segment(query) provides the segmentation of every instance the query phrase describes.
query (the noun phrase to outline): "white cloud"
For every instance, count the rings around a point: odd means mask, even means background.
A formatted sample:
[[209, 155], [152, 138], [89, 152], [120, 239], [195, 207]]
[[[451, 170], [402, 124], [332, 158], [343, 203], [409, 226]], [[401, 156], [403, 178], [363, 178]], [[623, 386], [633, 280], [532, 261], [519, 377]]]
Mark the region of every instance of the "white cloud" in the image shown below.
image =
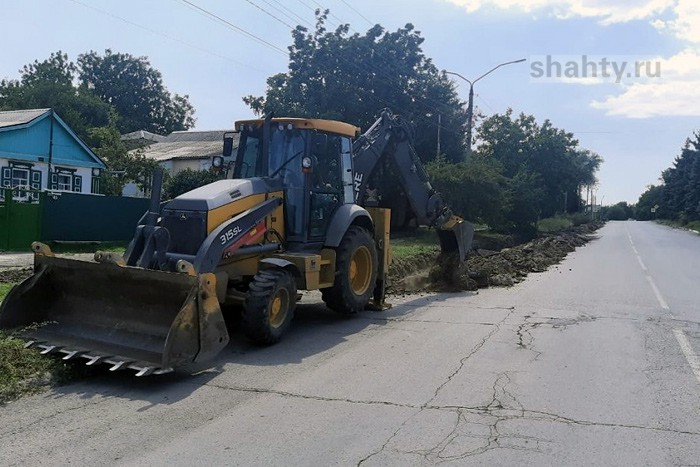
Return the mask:
[[[587, 17], [598, 18], [602, 24], [611, 24], [638, 20], [651, 19], [674, 5], [674, 0], [641, 0], [637, 1], [621, 0], [446, 0], [449, 2], [464, 7], [467, 11], [472, 12], [488, 7], [495, 7], [500, 9], [509, 10], [517, 9], [527, 13], [544, 10], [556, 17], [564, 19], [574, 17]], [[688, 0], [689, 4], [697, 0]]]
[[697, 50], [689, 48], [667, 59], [658, 59], [660, 63], [661, 76], [657, 78], [650, 78], [645, 81], [623, 86], [623, 90], [620, 94], [607, 96], [602, 100], [592, 102], [591, 106], [597, 109], [605, 110], [607, 115], [614, 115], [632, 118], [648, 118], [658, 116], [700, 116], [700, 86], [696, 83], [700, 82], [700, 54]]
[[[519, 10], [525, 13], [541, 12], [560, 19], [579, 17], [596, 19], [603, 26], [634, 21], [645, 21], [664, 34], [671, 34], [684, 44], [685, 49], [671, 56], [651, 59], [654, 64], [660, 62], [660, 73], [653, 73], [652, 77], [634, 77], [620, 81], [619, 92], [592, 102], [591, 107], [605, 111], [607, 115], [613, 115], [631, 118], [649, 118], [659, 116], [700, 116], [700, 37], [700, 1], [696, 0], [485, 0], [445, 0], [472, 12], [491, 7], [506, 10]], [[591, 85], [610, 81], [585, 78], [557, 78], [556, 81], [580, 85]]]
[[696, 0], [678, 0], [673, 9], [674, 18], [668, 20], [656, 19], [652, 21], [652, 25], [661, 30], [671, 31], [680, 39], [695, 44], [700, 44], [700, 3]]

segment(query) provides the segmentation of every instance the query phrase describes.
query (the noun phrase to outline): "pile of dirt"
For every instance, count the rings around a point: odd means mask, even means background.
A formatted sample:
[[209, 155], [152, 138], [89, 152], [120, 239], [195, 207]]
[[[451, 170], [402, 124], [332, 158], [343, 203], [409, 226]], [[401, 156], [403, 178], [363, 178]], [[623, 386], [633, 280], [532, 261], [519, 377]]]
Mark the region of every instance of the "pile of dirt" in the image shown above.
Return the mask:
[[565, 231], [543, 235], [529, 242], [498, 251], [479, 249], [472, 251], [466, 262], [460, 262], [457, 255], [431, 254], [427, 253], [420, 256], [395, 261], [390, 268], [388, 293], [398, 294], [425, 291], [455, 291], [472, 290], [492, 286], [511, 286], [523, 280], [530, 272], [543, 272], [549, 267], [560, 262], [566, 255], [594, 238], [591, 234], [603, 224], [592, 223], [579, 226]]

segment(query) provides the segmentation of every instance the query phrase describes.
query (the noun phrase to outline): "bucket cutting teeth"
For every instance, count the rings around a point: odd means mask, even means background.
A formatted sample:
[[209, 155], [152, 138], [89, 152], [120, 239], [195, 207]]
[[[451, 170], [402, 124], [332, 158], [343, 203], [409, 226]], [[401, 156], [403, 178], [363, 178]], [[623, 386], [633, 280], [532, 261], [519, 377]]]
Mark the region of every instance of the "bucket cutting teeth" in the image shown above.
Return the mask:
[[58, 346], [52, 345], [45, 345], [41, 344], [37, 346], [43, 349], [41, 351], [40, 349], [40, 354], [45, 355], [49, 354], [55, 351], [59, 351], [63, 348]]
[[89, 351], [77, 349], [67, 349], [63, 346], [48, 344], [42, 341], [30, 340], [25, 343], [25, 348], [35, 347], [41, 349], [39, 354], [46, 355], [60, 353], [65, 354], [61, 359], [65, 361], [73, 360], [77, 358], [83, 358], [87, 360], [85, 364], [88, 366], [92, 366], [103, 363], [110, 365], [109, 371], [116, 371], [129, 369], [136, 371], [136, 376], [141, 377], [141, 376], [158, 375], [169, 373], [174, 369], [154, 366], [132, 360], [124, 359], [120, 359], [115, 356], [90, 354]]
[[62, 350], [60, 351], [66, 354], [62, 359], [63, 360], [70, 360], [76, 356], [80, 356], [87, 352], [83, 351], [80, 351], [76, 350], [70, 351]]

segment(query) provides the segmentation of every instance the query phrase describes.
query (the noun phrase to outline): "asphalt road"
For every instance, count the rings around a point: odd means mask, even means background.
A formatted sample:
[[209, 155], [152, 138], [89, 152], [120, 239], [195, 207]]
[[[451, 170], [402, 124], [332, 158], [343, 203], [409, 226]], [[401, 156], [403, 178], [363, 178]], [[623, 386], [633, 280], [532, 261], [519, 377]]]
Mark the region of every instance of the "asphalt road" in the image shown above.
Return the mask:
[[700, 465], [700, 272], [700, 236], [642, 222], [609, 222], [599, 233], [600, 238], [571, 254], [563, 263], [512, 288], [466, 293], [394, 298], [395, 308], [385, 313], [364, 313], [354, 319], [341, 319], [317, 305], [301, 306], [290, 335], [277, 346], [261, 349], [248, 346], [238, 335], [213, 367], [196, 375], [136, 378], [126, 373], [100, 376], [38, 396], [29, 397], [0, 408], [0, 465], [266, 465], [341, 466], [476, 465]]

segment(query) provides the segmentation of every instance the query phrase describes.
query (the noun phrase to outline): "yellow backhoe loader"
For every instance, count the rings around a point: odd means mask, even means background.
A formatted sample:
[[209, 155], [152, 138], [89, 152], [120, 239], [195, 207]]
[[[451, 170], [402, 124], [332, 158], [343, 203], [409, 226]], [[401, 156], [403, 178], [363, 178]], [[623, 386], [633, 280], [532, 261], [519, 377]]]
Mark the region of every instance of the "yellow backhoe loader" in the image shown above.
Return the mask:
[[386, 173], [395, 174], [418, 224], [437, 228], [443, 251], [465, 256], [474, 234], [470, 224], [453, 215], [431, 187], [411, 143], [411, 127], [386, 109], [369, 130], [360, 136], [358, 127], [337, 121], [296, 118], [270, 118], [235, 122], [235, 130], [240, 133], [238, 148], [234, 156], [230, 134], [224, 138], [224, 156], [214, 161], [214, 167], [232, 166], [232, 176], [199, 188], [160, 204], [162, 173], [155, 175], [149, 211], [143, 217], [124, 255], [97, 251], [94, 263], [55, 257], [47, 245], [34, 243], [34, 274], [11, 290], [0, 307], [0, 329], [19, 328], [28, 345], [67, 359], [82, 359], [89, 365], [108, 363], [112, 370], [133, 369], [140, 376], [168, 372], [191, 363], [209, 360], [225, 347], [229, 339], [221, 305], [239, 305], [242, 310], [241, 326], [246, 336], [258, 344], [272, 344], [279, 340], [292, 321], [299, 290], [321, 290], [326, 305], [339, 313], [352, 314], [369, 307], [383, 308], [389, 256], [390, 200], [381, 198], [381, 186], [397, 181], [382, 180]]

